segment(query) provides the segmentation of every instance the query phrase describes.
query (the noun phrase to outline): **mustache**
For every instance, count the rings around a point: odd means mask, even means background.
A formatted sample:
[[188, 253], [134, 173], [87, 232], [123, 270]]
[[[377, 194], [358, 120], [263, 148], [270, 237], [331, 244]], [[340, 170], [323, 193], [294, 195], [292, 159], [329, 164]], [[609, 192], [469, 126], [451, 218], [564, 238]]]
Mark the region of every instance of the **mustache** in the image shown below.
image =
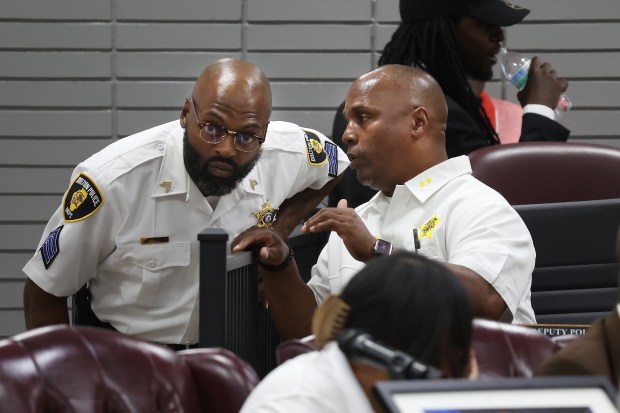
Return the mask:
[[201, 162], [201, 166], [202, 168], [206, 168], [210, 163], [214, 162], [218, 162], [225, 163], [229, 165], [235, 169], [233, 170], [238, 170], [242, 167], [241, 166], [233, 160], [228, 158], [226, 158], [216, 155], [206, 159]]

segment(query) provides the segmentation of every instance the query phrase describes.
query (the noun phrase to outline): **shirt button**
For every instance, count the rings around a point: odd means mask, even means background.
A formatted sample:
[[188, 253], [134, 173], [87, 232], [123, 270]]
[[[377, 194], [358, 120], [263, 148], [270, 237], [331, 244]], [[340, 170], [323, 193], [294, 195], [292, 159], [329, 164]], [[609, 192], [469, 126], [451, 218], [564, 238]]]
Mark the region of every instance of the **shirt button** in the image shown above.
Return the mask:
[[157, 145], [157, 149], [160, 151], [163, 151], [165, 147], [165, 145], [161, 143]]
[[155, 268], [157, 265], [156, 261], [155, 260], [151, 260], [149, 263], [149, 267], [151, 268]]

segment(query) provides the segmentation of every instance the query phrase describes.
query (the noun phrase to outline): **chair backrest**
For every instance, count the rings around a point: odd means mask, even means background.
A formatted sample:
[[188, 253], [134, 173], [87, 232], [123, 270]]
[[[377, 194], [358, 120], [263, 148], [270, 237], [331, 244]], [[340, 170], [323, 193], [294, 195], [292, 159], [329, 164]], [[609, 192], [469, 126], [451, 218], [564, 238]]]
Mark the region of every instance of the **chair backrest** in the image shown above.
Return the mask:
[[[494, 321], [481, 319], [475, 319], [473, 323], [472, 346], [476, 354], [481, 378], [506, 377], [532, 377], [535, 370], [541, 363], [568, 343], [579, 336], [570, 336], [548, 337], [531, 328]], [[277, 359], [279, 364], [305, 353], [317, 350], [313, 335], [300, 339], [288, 340], [280, 344], [277, 349]]]
[[580, 143], [554, 142], [526, 142], [517, 144], [495, 145], [474, 151], [469, 154], [474, 176], [503, 195], [511, 205], [579, 201], [601, 199], [620, 198], [620, 148]]
[[230, 351], [220, 348], [200, 348], [181, 351], [177, 353], [181, 359], [185, 361], [192, 373], [195, 384], [198, 390], [202, 412], [235, 413], [239, 412], [245, 400], [260, 380], [253, 368], [246, 362]]
[[223, 349], [197, 349], [176, 353], [156, 344], [106, 329], [59, 325], [34, 330], [0, 341], [0, 411], [29, 413], [56, 412], [113, 413], [154, 412], [184, 412], [215, 411], [225, 413], [238, 412], [246, 397], [258, 382], [258, 377], [249, 365], [232, 353]]
[[314, 334], [300, 339], [295, 339], [287, 340], [279, 344], [276, 349], [276, 356], [277, 364], [281, 366], [284, 362], [297, 356], [309, 352], [318, 350], [314, 340]]
[[0, 341], [0, 406], [8, 412], [98, 412], [194, 412], [200, 409], [198, 397], [190, 371], [173, 352], [158, 345], [107, 330], [88, 327], [72, 327], [60, 325], [34, 330]]
[[520, 215], [531, 233], [536, 251], [536, 264], [532, 279], [532, 305], [539, 324], [591, 324], [594, 319], [605, 316], [617, 301], [618, 264], [616, 254], [616, 236], [620, 223], [620, 198], [577, 202], [525, 205], [518, 205], [514, 207]]
[[472, 346], [476, 353], [481, 379], [496, 377], [532, 377], [535, 370], [541, 363], [562, 347], [551, 338], [527, 327], [494, 321], [479, 319], [474, 319]]

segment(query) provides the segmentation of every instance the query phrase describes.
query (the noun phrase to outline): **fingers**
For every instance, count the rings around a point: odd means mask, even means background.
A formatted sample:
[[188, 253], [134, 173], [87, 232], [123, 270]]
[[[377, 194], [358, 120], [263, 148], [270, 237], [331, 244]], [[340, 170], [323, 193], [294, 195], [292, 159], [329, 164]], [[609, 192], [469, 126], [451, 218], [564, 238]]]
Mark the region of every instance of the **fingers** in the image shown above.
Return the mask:
[[346, 208], [348, 207], [348, 203], [346, 199], [342, 199], [338, 201], [337, 208]]
[[346, 204], [346, 200], [341, 200], [338, 204], [337, 208], [323, 208], [305, 222], [302, 227], [302, 231], [307, 232], [316, 232], [330, 230], [337, 230], [337, 226], [342, 223], [349, 221], [353, 216], [356, 215], [353, 209], [342, 206]]
[[520, 103], [524, 106], [528, 104], [540, 104], [555, 109], [561, 94], [568, 88], [568, 81], [564, 78], [558, 78], [558, 73], [549, 62], [542, 62], [540, 58], [536, 56], [532, 58], [529, 71], [527, 84], [517, 95]]
[[268, 229], [264, 228], [253, 227], [238, 235], [231, 243], [231, 252], [239, 252], [247, 249], [253, 246], [261, 246], [275, 243], [275, 240], [280, 240], [274, 232]]

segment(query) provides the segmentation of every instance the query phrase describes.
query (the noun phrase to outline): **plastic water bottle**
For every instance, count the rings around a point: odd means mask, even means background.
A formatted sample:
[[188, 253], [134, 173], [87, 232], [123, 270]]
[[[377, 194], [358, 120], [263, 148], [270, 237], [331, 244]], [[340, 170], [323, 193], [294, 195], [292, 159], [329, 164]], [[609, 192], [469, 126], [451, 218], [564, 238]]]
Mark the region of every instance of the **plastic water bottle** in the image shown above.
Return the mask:
[[[502, 48], [499, 55], [501, 67], [504, 77], [520, 90], [525, 86], [527, 82], [531, 59], [518, 53], [508, 51], [504, 48]], [[564, 94], [562, 94], [555, 109], [555, 112], [558, 120], [562, 114], [570, 110], [572, 106], [571, 100]]]

